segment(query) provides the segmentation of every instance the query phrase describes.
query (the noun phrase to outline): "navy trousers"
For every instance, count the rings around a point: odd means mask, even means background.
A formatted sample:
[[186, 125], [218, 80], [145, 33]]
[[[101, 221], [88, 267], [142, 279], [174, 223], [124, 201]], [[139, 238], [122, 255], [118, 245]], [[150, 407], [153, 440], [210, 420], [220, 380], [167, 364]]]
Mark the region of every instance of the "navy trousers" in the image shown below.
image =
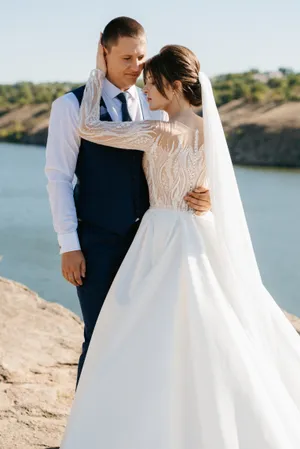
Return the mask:
[[83, 285], [77, 288], [84, 324], [84, 341], [82, 347], [82, 353], [80, 357], [78, 366], [77, 383], [78, 383], [89, 345], [97, 319], [107, 294], [114, 278], [133, 240], [138, 228], [140, 222], [136, 222], [125, 235], [119, 235], [102, 229], [96, 226], [80, 222], [78, 228], [78, 234], [82, 251], [86, 260], [86, 276], [83, 280]]

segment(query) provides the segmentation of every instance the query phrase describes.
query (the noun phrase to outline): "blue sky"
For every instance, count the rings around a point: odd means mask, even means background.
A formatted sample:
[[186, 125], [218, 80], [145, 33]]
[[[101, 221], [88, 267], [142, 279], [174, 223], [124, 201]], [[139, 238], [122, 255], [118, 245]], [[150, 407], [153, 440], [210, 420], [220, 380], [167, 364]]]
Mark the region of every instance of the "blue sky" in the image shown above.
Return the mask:
[[180, 44], [188, 46], [198, 55], [203, 70], [210, 76], [223, 73], [257, 68], [261, 70], [276, 70], [279, 66], [290, 67], [300, 72], [299, 44], [300, 40], [300, 0], [253, 0], [248, 2], [233, 0], [174, 0], [155, 0], [140, 2], [129, 0], [84, 0], [4, 0], [1, 9], [1, 19], [0, 36], [1, 43], [0, 60], [0, 83], [11, 83], [23, 80], [38, 82], [47, 81], [84, 81], [94, 66], [96, 50], [99, 33], [108, 21], [117, 16], [124, 15], [133, 17], [142, 23], [148, 34], [148, 56], [154, 55], [164, 44]]

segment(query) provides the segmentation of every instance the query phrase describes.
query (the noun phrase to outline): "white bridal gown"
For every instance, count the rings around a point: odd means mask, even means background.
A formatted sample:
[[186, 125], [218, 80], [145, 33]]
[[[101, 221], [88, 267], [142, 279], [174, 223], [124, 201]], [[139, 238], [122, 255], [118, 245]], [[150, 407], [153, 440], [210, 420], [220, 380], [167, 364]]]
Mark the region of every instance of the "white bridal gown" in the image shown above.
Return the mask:
[[183, 198], [187, 191], [206, 182], [206, 169], [204, 146], [198, 139], [198, 132], [182, 124], [158, 122], [100, 123], [98, 117], [103, 73], [94, 70], [89, 79], [81, 111], [81, 135], [92, 141], [123, 148], [144, 150], [144, 168], [149, 186], [151, 206], [143, 219], [138, 232], [109, 292], [99, 317], [85, 363], [61, 448], [66, 449], [300, 449], [300, 341], [298, 335], [275, 302], [262, 285], [249, 284], [234, 270], [225, 247], [217, 236], [214, 212], [209, 212], [199, 217], [188, 210]]

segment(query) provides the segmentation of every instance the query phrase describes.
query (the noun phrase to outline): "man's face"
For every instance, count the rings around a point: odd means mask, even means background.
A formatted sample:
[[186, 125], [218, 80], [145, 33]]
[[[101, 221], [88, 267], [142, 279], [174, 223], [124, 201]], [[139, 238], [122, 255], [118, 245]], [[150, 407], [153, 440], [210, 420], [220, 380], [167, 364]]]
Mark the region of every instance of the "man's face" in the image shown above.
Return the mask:
[[144, 36], [138, 38], [124, 37], [119, 37], [117, 45], [111, 47], [110, 51], [106, 51], [107, 73], [107, 78], [116, 86], [121, 90], [125, 90], [135, 84], [143, 69], [146, 56], [146, 40]]

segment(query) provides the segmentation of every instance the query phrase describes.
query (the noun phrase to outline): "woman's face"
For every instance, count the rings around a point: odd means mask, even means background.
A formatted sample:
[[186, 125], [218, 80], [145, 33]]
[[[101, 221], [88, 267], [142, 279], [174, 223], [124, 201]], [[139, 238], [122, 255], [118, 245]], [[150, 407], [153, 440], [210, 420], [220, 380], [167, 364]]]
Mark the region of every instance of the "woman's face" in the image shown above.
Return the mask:
[[143, 90], [147, 97], [147, 102], [148, 100], [150, 110], [164, 110], [168, 109], [168, 107], [172, 100], [174, 95], [173, 90], [170, 85], [165, 84], [165, 91], [167, 98], [164, 97], [158, 90], [153, 82], [153, 78], [151, 76], [147, 76], [145, 85]]

